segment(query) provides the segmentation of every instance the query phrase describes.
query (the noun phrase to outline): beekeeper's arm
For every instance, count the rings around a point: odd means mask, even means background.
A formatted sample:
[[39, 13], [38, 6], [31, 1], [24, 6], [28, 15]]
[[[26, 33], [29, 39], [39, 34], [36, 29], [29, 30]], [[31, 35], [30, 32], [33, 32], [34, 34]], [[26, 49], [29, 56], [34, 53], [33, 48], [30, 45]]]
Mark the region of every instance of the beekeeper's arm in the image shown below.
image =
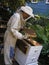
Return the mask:
[[15, 38], [22, 39], [24, 38], [24, 34], [23, 36], [19, 31], [19, 25], [18, 25], [20, 22], [20, 15], [19, 14], [15, 14], [12, 19], [13, 19], [12, 22], [11, 27], [11, 31], [15, 37]]

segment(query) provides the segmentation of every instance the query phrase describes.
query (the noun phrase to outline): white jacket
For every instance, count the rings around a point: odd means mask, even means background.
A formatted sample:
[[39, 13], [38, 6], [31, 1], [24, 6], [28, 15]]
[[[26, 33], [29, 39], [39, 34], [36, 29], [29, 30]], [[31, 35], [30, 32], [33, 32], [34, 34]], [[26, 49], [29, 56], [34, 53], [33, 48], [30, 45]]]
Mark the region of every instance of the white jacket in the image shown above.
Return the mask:
[[[21, 24], [20, 15], [19, 13], [16, 13], [12, 16], [11, 17], [7, 25], [7, 29], [5, 33], [4, 40], [5, 43], [12, 44], [12, 45], [16, 43], [16, 40], [19, 39], [23, 39], [23, 35], [19, 32], [21, 28]], [[15, 46], [16, 45], [14, 45], [14, 46]]]

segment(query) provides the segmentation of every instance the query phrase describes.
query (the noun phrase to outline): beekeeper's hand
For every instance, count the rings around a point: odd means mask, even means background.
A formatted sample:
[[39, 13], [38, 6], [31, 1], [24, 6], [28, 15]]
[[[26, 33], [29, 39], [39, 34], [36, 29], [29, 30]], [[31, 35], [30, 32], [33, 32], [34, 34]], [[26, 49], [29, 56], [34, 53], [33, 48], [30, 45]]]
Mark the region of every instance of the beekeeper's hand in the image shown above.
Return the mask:
[[26, 33], [24, 36], [24, 39], [28, 39], [29, 37]]

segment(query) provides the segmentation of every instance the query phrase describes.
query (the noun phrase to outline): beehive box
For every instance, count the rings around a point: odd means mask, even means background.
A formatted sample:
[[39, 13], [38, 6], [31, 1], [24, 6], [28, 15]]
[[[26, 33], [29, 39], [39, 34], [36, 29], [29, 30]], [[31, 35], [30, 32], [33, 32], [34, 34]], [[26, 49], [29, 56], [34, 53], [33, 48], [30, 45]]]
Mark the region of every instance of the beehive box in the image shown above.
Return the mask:
[[[30, 40], [25, 41], [27, 40], [19, 40], [17, 44], [15, 56], [16, 61], [20, 64], [18, 65], [27, 65], [31, 63], [37, 63], [38, 65], [38, 60], [40, 53], [42, 49], [42, 45], [41, 45], [37, 42], [31, 39], [32, 40], [28, 39]], [[31, 43], [30, 44], [30, 42], [31, 42]], [[25, 52], [24, 53], [24, 51], [25, 51]]]

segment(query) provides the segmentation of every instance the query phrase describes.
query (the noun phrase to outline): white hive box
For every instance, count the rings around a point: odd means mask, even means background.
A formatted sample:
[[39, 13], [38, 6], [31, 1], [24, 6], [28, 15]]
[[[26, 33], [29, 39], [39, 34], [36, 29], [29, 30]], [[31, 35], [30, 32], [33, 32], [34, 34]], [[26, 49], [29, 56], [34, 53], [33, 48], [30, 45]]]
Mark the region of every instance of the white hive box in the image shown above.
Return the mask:
[[20, 64], [18, 65], [29, 65], [30, 64], [31, 65], [32, 62], [32, 65], [36, 65], [33, 63], [37, 63], [35, 64], [38, 65], [38, 60], [40, 53], [42, 49], [42, 45], [34, 46], [33, 45], [28, 43], [27, 41], [23, 40], [19, 40], [16, 50], [15, 57], [16, 61]]

